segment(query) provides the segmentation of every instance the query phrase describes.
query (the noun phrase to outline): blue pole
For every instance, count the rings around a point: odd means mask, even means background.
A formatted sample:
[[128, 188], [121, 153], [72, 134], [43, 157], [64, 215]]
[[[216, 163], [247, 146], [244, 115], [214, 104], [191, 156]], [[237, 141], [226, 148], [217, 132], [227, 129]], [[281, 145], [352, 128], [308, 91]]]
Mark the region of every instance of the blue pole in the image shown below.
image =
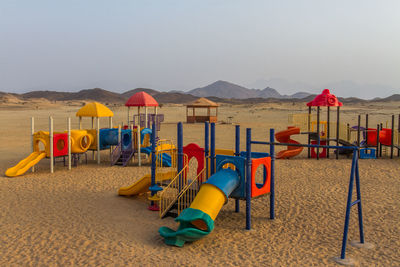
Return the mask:
[[361, 195], [360, 186], [359, 171], [358, 158], [357, 156], [355, 174], [356, 182], [356, 186], [358, 205], [358, 213], [359, 225], [360, 243], [364, 243], [365, 242], [364, 238], [363, 225], [362, 208], [361, 201]]
[[[156, 185], [155, 179], [156, 173], [156, 153], [155, 134], [155, 126], [153, 123], [153, 127], [151, 135], [151, 185], [150, 190], [151, 192], [151, 196], [155, 195], [158, 192], [153, 189], [156, 189], [155, 185]], [[154, 201], [151, 201], [150, 206], [154, 206]]]
[[[240, 156], [240, 125], [236, 125], [235, 128], [235, 156]], [[239, 199], [235, 199], [235, 211], [236, 213], [240, 212], [240, 201]]]
[[[180, 173], [183, 168], [183, 129], [182, 122], [179, 122], [177, 125], [177, 131], [178, 155], [178, 161], [177, 172]], [[179, 179], [179, 192], [181, 191], [182, 177], [183, 179], [182, 174], [181, 177]]]
[[205, 122], [205, 141], [204, 139], [205, 146], [204, 144], [205, 150], [205, 156], [206, 172], [206, 176], [208, 179], [209, 167], [209, 123], [207, 122]]
[[215, 123], [211, 123], [211, 161], [210, 165], [211, 171], [211, 175], [215, 173]]
[[274, 138], [275, 134], [274, 133], [274, 129], [270, 129], [270, 140], [271, 144], [270, 147], [271, 167], [270, 196], [270, 219], [274, 219], [275, 217], [275, 154], [274, 149], [275, 151], [274, 142]]
[[[155, 135], [154, 125], [153, 123], [153, 128], [151, 134], [151, 158], [152, 156], [151, 165], [151, 186], [154, 186], [155, 184], [156, 165], [156, 152]], [[153, 195], [153, 192], [152, 193]]]
[[353, 149], [353, 154], [351, 170], [349, 185], [347, 202], [346, 209], [345, 222], [343, 235], [341, 253], [341, 259], [345, 259], [345, 253], [347, 241], [348, 232], [350, 215], [350, 211], [352, 204], [352, 196], [354, 181], [355, 171], [356, 167], [357, 153], [356, 148], [354, 151]]
[[246, 230], [250, 230], [251, 228], [251, 176], [251, 128], [247, 128], [246, 131], [246, 183]]

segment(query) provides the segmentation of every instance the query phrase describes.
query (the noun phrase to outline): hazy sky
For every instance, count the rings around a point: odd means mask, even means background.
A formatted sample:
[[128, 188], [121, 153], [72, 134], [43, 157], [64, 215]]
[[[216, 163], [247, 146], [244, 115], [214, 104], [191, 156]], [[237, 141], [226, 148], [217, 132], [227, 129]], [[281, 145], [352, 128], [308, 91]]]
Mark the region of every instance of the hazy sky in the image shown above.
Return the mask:
[[292, 0], [282, 1], [188, 0], [174, 1], [162, 0], [136, 1], [132, 0], [120, 1], [80, 0], [74, 1], [0, 0], [0, 91], [19, 92], [42, 89], [74, 91], [85, 88], [99, 87], [115, 91], [124, 91], [137, 87], [147, 87], [162, 90], [187, 90], [206, 85], [217, 80], [225, 80], [245, 86], [264, 87], [274, 85], [282, 93], [293, 93], [300, 90], [314, 92], [329, 86], [337, 86], [331, 90], [338, 95], [372, 97], [400, 93], [400, 1], [394, 0], [356, 1]]

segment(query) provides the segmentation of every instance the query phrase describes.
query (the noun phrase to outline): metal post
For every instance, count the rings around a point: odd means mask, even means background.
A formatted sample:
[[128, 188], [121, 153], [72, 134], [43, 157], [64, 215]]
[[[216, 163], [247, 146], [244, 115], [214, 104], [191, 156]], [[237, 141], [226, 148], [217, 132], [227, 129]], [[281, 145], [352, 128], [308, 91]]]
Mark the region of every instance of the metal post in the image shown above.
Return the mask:
[[121, 125], [118, 125], [118, 144], [120, 144], [121, 140]]
[[363, 224], [362, 208], [361, 199], [360, 181], [359, 174], [359, 169], [358, 158], [357, 156], [355, 173], [356, 185], [357, 201], [358, 201], [357, 205], [358, 207], [358, 211], [359, 227], [360, 243], [365, 243], [364, 237]]
[[97, 134], [97, 164], [100, 164], [100, 121], [99, 123], [100, 119], [101, 118], [97, 117], [97, 132], [96, 130]]
[[211, 155], [210, 164], [211, 174], [212, 176], [215, 172], [215, 123], [211, 123]]
[[[133, 124], [128, 125], [130, 126], [131, 136], [131, 145], [132, 153], [134, 153], [134, 129]], [[133, 164], [134, 160], [134, 156], [131, 157], [131, 161]]]
[[127, 124], [129, 127], [130, 121], [130, 108], [128, 105], [127, 114]]
[[148, 121], [148, 109], [146, 105], [145, 110], [145, 127], [149, 128]]
[[71, 119], [69, 116], [67, 121], [68, 127], [68, 170], [71, 170]]
[[[327, 133], [326, 143], [329, 147], [330, 143], [330, 106], [327, 106], [327, 131], [326, 135]], [[329, 148], [328, 146], [327, 151], [327, 158], [329, 158], [329, 152], [330, 154]]]
[[[339, 140], [340, 128], [339, 130], [340, 126], [340, 108], [341, 107], [337, 106], [337, 119], [336, 140], [336, 146], [339, 146]], [[336, 149], [336, 159], [340, 158], [339, 157], [339, 149]]]
[[377, 132], [376, 130], [377, 135], [376, 140], [377, 140], [376, 143], [376, 158], [380, 157], [379, 156], [379, 144], [380, 140], [379, 140], [380, 138], [379, 137], [380, 133], [379, 124], [377, 124]]
[[[34, 151], [34, 117], [31, 117], [31, 138], [32, 150], [32, 154]], [[35, 167], [33, 166], [32, 165], [31, 171], [33, 172], [35, 171]]]
[[398, 151], [397, 149], [398, 153], [398, 157], [400, 157], [400, 113], [398, 116], [398, 126], [397, 139]]
[[83, 117], [79, 116], [79, 130], [83, 129], [82, 128], [82, 118]]
[[246, 230], [250, 230], [251, 228], [251, 164], [252, 166], [251, 159], [251, 128], [247, 128], [246, 131], [246, 183]]
[[391, 149], [390, 156], [391, 160], [393, 158], [394, 148], [394, 133], [395, 135], [394, 126], [394, 121], [395, 117], [396, 116], [392, 115], [392, 119], [391, 132]]
[[345, 222], [343, 236], [342, 243], [341, 254], [340, 258], [343, 259], [345, 258], [345, 252], [346, 248], [348, 231], [349, 225], [350, 215], [350, 211], [352, 204], [352, 196], [354, 181], [356, 165], [356, 163], [358, 156], [358, 154], [354, 149], [353, 154], [351, 170], [349, 185], [347, 201], [346, 209]]
[[54, 158], [53, 143], [54, 139], [53, 134], [53, 118], [51, 117], [49, 117], [49, 133], [50, 151], [50, 172], [53, 173], [54, 171]]
[[[240, 125], [236, 125], [235, 128], [235, 156], [240, 156]], [[240, 212], [240, 201], [239, 199], [235, 199], [235, 212]]]
[[[311, 141], [310, 135], [311, 129], [311, 106], [309, 106], [308, 109], [308, 145], [310, 145]], [[311, 158], [311, 149], [312, 148], [308, 147], [308, 158]]]
[[369, 121], [368, 123], [369, 117], [368, 119], [368, 115], [367, 113], [365, 118], [366, 120], [366, 126], [365, 135], [366, 143], [366, 147], [368, 147], [368, 129], [369, 125], [368, 127]]
[[275, 157], [274, 138], [274, 129], [270, 129], [270, 140], [271, 144], [270, 147], [271, 167], [271, 175], [270, 180], [271, 178], [270, 185], [270, 219], [274, 219], [275, 217]]
[[[177, 126], [177, 130], [178, 146], [178, 168], [177, 173], [179, 173], [182, 171], [183, 167], [183, 127], [182, 122], [179, 122]], [[179, 178], [179, 192], [181, 192], [182, 188], [182, 183], [184, 178], [182, 174], [181, 174]]]
[[320, 138], [320, 108], [318, 105], [317, 110], [317, 145], [318, 145], [316, 150], [317, 152], [317, 160], [319, 160], [319, 154]]
[[[361, 119], [361, 115], [358, 115], [358, 119], [357, 134], [357, 147], [360, 147], [360, 135]], [[358, 157], [360, 152], [359, 150], [357, 151], [358, 155]]]
[[[139, 121], [136, 130], [137, 128], [137, 141], [138, 157], [138, 165], [140, 168], [141, 164], [141, 136], [140, 121]], [[136, 122], [135, 123], [136, 125]]]
[[205, 152], [205, 156], [206, 172], [206, 176], [208, 179], [209, 175], [209, 123], [207, 122], [205, 122], [205, 138], [204, 142]]
[[[155, 136], [155, 132], [156, 131], [152, 130], [151, 135], [151, 187], [155, 186], [156, 166], [156, 151]], [[152, 192], [152, 194], [153, 196], [155, 192]]]
[[[382, 156], [382, 149], [383, 147], [381, 142], [379, 145], [379, 152], [381, 158]], [[383, 125], [381, 122], [380, 127], [381, 132], [383, 129]]]

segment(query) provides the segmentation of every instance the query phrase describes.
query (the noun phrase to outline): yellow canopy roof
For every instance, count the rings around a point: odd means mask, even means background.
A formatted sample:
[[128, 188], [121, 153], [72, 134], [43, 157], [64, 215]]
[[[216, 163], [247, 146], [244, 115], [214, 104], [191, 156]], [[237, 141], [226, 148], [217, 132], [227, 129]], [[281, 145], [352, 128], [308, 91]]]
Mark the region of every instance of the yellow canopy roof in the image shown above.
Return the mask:
[[79, 117], [113, 117], [113, 113], [109, 108], [102, 104], [97, 102], [92, 102], [87, 104], [77, 111], [76, 116]]

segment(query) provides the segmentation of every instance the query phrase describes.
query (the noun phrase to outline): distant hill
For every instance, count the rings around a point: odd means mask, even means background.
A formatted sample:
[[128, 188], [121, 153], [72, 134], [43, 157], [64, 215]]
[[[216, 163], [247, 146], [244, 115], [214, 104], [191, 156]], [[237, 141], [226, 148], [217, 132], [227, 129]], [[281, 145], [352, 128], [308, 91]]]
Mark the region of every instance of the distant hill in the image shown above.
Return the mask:
[[213, 83], [204, 87], [194, 89], [187, 92], [189, 94], [200, 97], [206, 97], [213, 96], [223, 98], [232, 98], [241, 99], [255, 97], [255, 94], [248, 89], [244, 87], [235, 84], [220, 80]]
[[95, 88], [93, 89], [85, 89], [78, 92], [68, 92], [46, 91], [34, 91], [27, 93], [21, 94], [20, 96], [26, 99], [35, 98], [44, 98], [53, 101], [79, 100], [91, 100], [101, 102], [117, 103], [122, 102], [126, 99], [121, 94], [112, 92], [99, 88]]
[[394, 94], [390, 96], [385, 98], [375, 98], [374, 101], [381, 102], [396, 101], [400, 101], [400, 94]]
[[148, 93], [148, 94], [153, 96], [161, 92], [158, 91], [153, 89], [140, 88], [136, 88], [125, 92], [121, 94], [121, 96], [127, 99], [138, 92], [144, 91], [144, 92]]
[[228, 82], [219, 80], [211, 84], [204, 87], [194, 89], [187, 92], [189, 94], [200, 97], [208, 97], [212, 96], [222, 98], [246, 99], [251, 98], [301, 98], [308, 97], [309, 93], [302, 92], [296, 93], [292, 95], [281, 95], [278, 91], [273, 88], [267, 87], [264, 89], [250, 89]]

